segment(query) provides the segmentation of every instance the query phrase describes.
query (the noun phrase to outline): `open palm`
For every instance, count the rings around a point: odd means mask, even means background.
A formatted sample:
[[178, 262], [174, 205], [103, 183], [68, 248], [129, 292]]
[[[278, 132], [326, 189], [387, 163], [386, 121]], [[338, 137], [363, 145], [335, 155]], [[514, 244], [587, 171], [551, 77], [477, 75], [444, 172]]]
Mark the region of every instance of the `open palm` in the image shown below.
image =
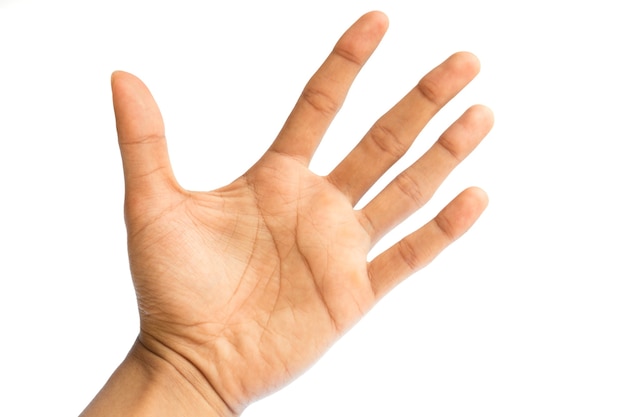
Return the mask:
[[455, 54], [423, 78], [417, 86], [375, 124], [353, 151], [327, 176], [314, 175], [307, 166], [326, 129], [341, 105], [353, 80], [382, 37], [388, 23], [381, 13], [369, 13], [357, 21], [342, 37], [327, 60], [308, 83], [287, 122], [266, 154], [238, 180], [213, 192], [189, 192], [178, 186], [170, 167], [160, 112], [146, 87], [133, 75], [117, 72], [111, 81], [126, 183], [126, 212], [131, 268], [138, 299], [141, 321], [140, 342], [149, 350], [177, 364], [193, 366], [231, 411], [238, 413], [253, 400], [282, 386], [312, 364], [327, 348], [393, 286], [434, 258], [441, 250], [470, 227], [487, 204], [483, 191], [474, 188], [464, 191], [434, 219], [368, 263], [367, 256], [375, 241], [424, 204], [451, 170], [479, 143], [493, 124], [490, 110], [474, 105], [454, 123], [426, 153], [359, 211], [353, 207], [376, 180], [402, 156], [431, 117], [478, 73], [478, 61], [469, 53]]

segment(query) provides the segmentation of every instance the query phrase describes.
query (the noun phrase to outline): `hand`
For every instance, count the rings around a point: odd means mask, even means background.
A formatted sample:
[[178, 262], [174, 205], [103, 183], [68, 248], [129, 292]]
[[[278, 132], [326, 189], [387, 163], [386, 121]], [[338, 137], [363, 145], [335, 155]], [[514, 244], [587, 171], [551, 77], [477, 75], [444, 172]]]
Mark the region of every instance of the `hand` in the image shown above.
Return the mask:
[[237, 414], [254, 400], [282, 386], [301, 373], [396, 284], [425, 265], [473, 224], [488, 203], [484, 192], [474, 188], [464, 191], [431, 221], [368, 263], [367, 256], [374, 243], [427, 201], [446, 176], [480, 142], [493, 124], [490, 110], [476, 105], [463, 114], [418, 161], [401, 174], [359, 211], [353, 207], [380, 176], [402, 156], [431, 117], [479, 72], [478, 60], [469, 53], [456, 53], [429, 73], [399, 103], [377, 121], [353, 151], [327, 176], [315, 175], [307, 166], [321, 139], [343, 101], [352, 82], [385, 33], [387, 21], [383, 14], [375, 12], [363, 16], [343, 35], [326, 61], [310, 80], [276, 140], [258, 162], [233, 183], [211, 192], [189, 192], [178, 186], [170, 166], [160, 111], [146, 87], [133, 75], [118, 72], [112, 76], [112, 90], [126, 186], [125, 208], [131, 269], [140, 311], [139, 348], [171, 364], [211, 404]]

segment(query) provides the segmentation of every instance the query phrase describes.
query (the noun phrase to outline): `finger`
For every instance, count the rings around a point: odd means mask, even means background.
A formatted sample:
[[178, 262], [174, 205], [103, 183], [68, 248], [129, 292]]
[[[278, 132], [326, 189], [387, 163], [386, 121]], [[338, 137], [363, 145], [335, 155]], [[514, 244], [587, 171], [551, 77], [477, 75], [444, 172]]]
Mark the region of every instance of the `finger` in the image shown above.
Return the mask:
[[375, 258], [369, 265], [368, 270], [371, 281], [372, 289], [379, 299], [405, 278], [428, 264], [444, 249], [451, 243], [465, 233], [474, 223], [486, 207], [488, 201], [485, 193], [477, 188], [471, 188], [464, 191], [443, 209], [435, 218], [418, 230], [409, 235]]
[[469, 53], [461, 52], [453, 55], [422, 78], [415, 88], [376, 122], [362, 140], [340, 164], [329, 174], [328, 179], [340, 189], [355, 205], [364, 194], [408, 149], [419, 133], [434, 115], [451, 99], [477, 75], [480, 66], [476, 57]]
[[388, 22], [386, 16], [379, 12], [372, 12], [363, 16], [348, 29], [340, 39], [327, 59], [306, 85], [293, 110], [270, 150], [292, 156], [308, 164], [314, 152], [331, 122], [343, 103], [349, 89], [357, 74], [378, 45], [387, 28]]
[[118, 71], [112, 74], [111, 82], [118, 137], [122, 158], [127, 195], [154, 193], [158, 192], [165, 187], [170, 187], [175, 182], [169, 160], [165, 138], [163, 121], [157, 105], [147, 87], [136, 77], [128, 73]]
[[474, 106], [469, 109], [454, 123], [447, 129], [435, 143], [419, 160], [393, 180], [386, 188], [362, 209], [361, 213], [367, 221], [365, 223], [374, 243], [390, 230], [426, 203], [443, 181], [458, 164], [469, 155], [487, 134], [493, 125], [493, 113], [485, 106]]

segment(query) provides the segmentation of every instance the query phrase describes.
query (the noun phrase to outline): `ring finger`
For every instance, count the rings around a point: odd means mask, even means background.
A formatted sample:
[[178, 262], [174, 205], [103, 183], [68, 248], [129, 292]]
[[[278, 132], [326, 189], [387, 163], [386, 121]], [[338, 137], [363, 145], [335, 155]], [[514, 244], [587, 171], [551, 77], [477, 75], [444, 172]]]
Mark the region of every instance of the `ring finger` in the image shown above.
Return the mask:
[[392, 182], [361, 210], [363, 221], [372, 239], [372, 243], [376, 242], [390, 230], [426, 203], [432, 196], [438, 187], [454, 168], [476, 147], [489, 131], [493, 124], [493, 113], [486, 107], [479, 105], [470, 108], [455, 122], [448, 128], [428, 151], [415, 163], [396, 177]]
[[422, 78], [417, 86], [376, 122], [362, 140], [328, 176], [328, 180], [336, 186], [355, 204], [374, 183], [406, 152], [422, 129], [438, 111], [475, 77], [479, 70], [479, 63], [476, 57], [470, 53], [460, 52], [453, 55]]

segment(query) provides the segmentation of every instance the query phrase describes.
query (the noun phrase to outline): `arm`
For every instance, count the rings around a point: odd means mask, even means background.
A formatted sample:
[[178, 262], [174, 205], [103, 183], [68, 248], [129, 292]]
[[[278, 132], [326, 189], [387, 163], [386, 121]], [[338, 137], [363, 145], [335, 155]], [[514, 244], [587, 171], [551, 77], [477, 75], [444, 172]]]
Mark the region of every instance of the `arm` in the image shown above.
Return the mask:
[[83, 415], [238, 415], [252, 402], [280, 388], [304, 371], [395, 285], [431, 261], [443, 249], [470, 228], [488, 203], [485, 193], [474, 187], [461, 193], [432, 220], [369, 262], [366, 255], [378, 240], [427, 201], [451, 170], [476, 147], [492, 126], [492, 113], [482, 105], [469, 108], [418, 161], [408, 168], [359, 211], [353, 207], [380, 176], [402, 156], [428, 121], [478, 73], [479, 65], [473, 54], [456, 53], [429, 73], [387, 113], [380, 118], [349, 155], [327, 176], [316, 175], [308, 169], [309, 161], [345, 97], [354, 78], [379, 43], [388, 25], [385, 15], [375, 12], [363, 16], [343, 35], [323, 65], [309, 81], [276, 140], [256, 164], [234, 182], [211, 192], [190, 192], [179, 187], [170, 167], [161, 116], [154, 100], [142, 82], [128, 73], [113, 74], [112, 89], [126, 188], [125, 210], [131, 270], [140, 310], [140, 334], [130, 354]]

